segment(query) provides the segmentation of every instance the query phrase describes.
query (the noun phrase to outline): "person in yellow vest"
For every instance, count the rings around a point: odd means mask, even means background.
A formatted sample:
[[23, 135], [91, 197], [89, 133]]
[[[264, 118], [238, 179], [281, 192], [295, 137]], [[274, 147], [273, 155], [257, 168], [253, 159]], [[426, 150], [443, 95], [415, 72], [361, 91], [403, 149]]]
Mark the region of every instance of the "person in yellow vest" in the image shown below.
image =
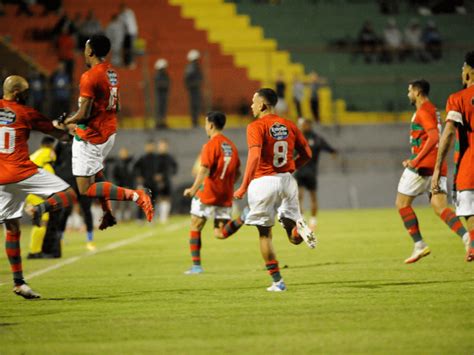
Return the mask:
[[[54, 148], [55, 139], [48, 136], [42, 139], [40, 148], [30, 155], [30, 159], [40, 168], [54, 174], [54, 169], [52, 165], [56, 159]], [[31, 232], [29, 251], [27, 258], [29, 259], [42, 258], [42, 247], [44, 238], [46, 233], [47, 225], [49, 218], [49, 212], [42, 215], [42, 221], [41, 226], [33, 226]], [[26, 198], [25, 209], [29, 208], [28, 206], [38, 205], [44, 201], [40, 196], [29, 194]]]

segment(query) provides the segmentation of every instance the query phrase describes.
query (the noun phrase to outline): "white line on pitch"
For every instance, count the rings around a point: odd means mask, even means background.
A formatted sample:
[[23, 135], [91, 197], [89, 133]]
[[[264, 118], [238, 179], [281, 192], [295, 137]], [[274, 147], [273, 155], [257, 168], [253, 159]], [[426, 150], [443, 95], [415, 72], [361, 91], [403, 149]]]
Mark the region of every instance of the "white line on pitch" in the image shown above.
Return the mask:
[[[41, 275], [45, 274], [63, 267], [64, 266], [74, 263], [82, 259], [104, 252], [113, 250], [148, 238], [160, 232], [161, 231], [150, 231], [148, 232], [129, 239], [126, 239], [111, 243], [102, 248], [95, 250], [97, 251], [87, 252], [78, 256], [71, 257], [45, 268], [31, 273], [26, 276], [25, 279], [28, 280]], [[162, 232], [172, 232], [190, 223], [187, 220], [186, 222], [177, 223], [167, 226]], [[0, 281], [0, 286], [7, 284], [5, 283], [1, 283]]]

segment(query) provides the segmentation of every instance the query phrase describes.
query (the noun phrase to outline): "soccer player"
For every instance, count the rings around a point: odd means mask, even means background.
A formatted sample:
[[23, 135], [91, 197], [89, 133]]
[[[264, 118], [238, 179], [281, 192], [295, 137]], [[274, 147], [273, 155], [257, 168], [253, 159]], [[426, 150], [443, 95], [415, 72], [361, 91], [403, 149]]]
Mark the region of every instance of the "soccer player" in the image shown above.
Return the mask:
[[245, 215], [232, 222], [231, 217], [234, 182], [240, 177], [240, 161], [237, 149], [233, 142], [222, 133], [226, 122], [226, 117], [223, 113], [215, 111], [207, 114], [205, 125], [205, 130], [210, 140], [202, 147], [200, 159], [200, 166], [193, 185], [184, 191], [184, 196], [192, 197], [191, 212], [190, 248], [193, 265], [185, 274], [199, 274], [203, 272], [200, 255], [201, 245], [201, 232], [207, 220], [214, 214], [214, 235], [219, 239], [225, 239], [236, 232], [244, 223]]
[[[408, 98], [411, 104], [417, 108], [412, 118], [410, 133], [411, 154], [410, 158], [402, 162], [405, 169], [399, 181], [396, 205], [404, 224], [414, 243], [414, 249], [412, 255], [404, 261], [408, 264], [413, 263], [430, 254], [430, 249], [423, 239], [420, 231], [416, 214], [412, 207], [412, 203], [418, 195], [429, 192], [431, 178], [433, 174], [441, 129], [440, 117], [436, 108], [429, 99], [430, 85], [425, 79], [412, 81], [408, 86]], [[461, 237], [466, 236], [466, 231], [459, 219], [448, 206], [446, 192], [447, 194], [447, 166], [445, 162], [441, 167], [440, 187], [444, 194], [432, 194], [430, 201], [435, 212], [451, 229]]]
[[309, 162], [296, 171], [295, 175], [299, 188], [299, 196], [300, 206], [303, 206], [304, 194], [305, 189], [309, 192], [311, 204], [311, 217], [308, 224], [313, 231], [315, 229], [317, 222], [316, 216], [318, 211], [317, 190], [318, 184], [318, 169], [320, 153], [324, 151], [331, 153], [334, 158], [337, 154], [337, 151], [322, 137], [313, 130], [311, 120], [303, 118], [299, 118], [298, 122], [302, 132], [310, 147], [312, 152], [312, 157]]
[[466, 250], [466, 261], [470, 262], [474, 260], [474, 171], [473, 167], [474, 155], [474, 135], [473, 131], [474, 127], [474, 50], [466, 54], [464, 64], [462, 68], [462, 81], [464, 89], [449, 96], [446, 107], [447, 115], [445, 128], [439, 146], [432, 182], [432, 192], [434, 196], [445, 195], [442, 185], [442, 167], [449, 149], [455, 136], [456, 138], [454, 160], [455, 164], [454, 181], [454, 190], [456, 193], [456, 215], [465, 217], [467, 221], [468, 233], [463, 239]]
[[[286, 231], [290, 242], [294, 244], [299, 244], [304, 240], [311, 249], [315, 247], [316, 240], [313, 233], [301, 216], [298, 198], [298, 188], [297, 183], [292, 173], [309, 161], [312, 155], [309, 145], [301, 132], [294, 123], [275, 114], [275, 108], [278, 98], [274, 90], [267, 88], [261, 88], [254, 94], [251, 107], [253, 114], [257, 119], [248, 125], [247, 130], [248, 157], [246, 169], [243, 181], [240, 187], [234, 194], [234, 198], [241, 199], [248, 190], [248, 201], [250, 210], [245, 220], [245, 224], [257, 226], [260, 237], [260, 249], [268, 271], [274, 281], [267, 291], [279, 292], [286, 290], [286, 286], [281, 276], [272, 241], [272, 228], [277, 210], [279, 219]], [[295, 149], [299, 156], [294, 159]]]
[[76, 194], [70, 186], [58, 177], [39, 168], [30, 160], [27, 141], [31, 130], [37, 130], [60, 139], [67, 139], [69, 134], [55, 128], [51, 121], [32, 108], [25, 106], [29, 84], [22, 76], [10, 76], [5, 79], [3, 86], [4, 95], [0, 103], [0, 223], [5, 223], [6, 231], [6, 251], [13, 275], [14, 287], [12, 292], [27, 299], [37, 298], [41, 297], [26, 284], [23, 276], [20, 243], [20, 237], [21, 233], [19, 220], [21, 216], [25, 198], [29, 194], [34, 194], [46, 198], [43, 207], [45, 212], [55, 211], [72, 204], [76, 199]]
[[117, 126], [117, 113], [119, 109], [119, 83], [117, 73], [105, 59], [111, 47], [110, 41], [105, 35], [94, 35], [86, 42], [84, 53], [86, 64], [90, 69], [81, 76], [80, 87], [79, 108], [74, 114], [64, 120], [64, 124], [77, 124], [76, 133], [72, 149], [72, 167], [77, 183], [80, 194], [93, 198], [100, 198], [104, 214], [99, 230], [116, 224], [116, 219], [112, 214], [110, 200], [132, 200], [143, 210], [148, 221], [153, 219], [153, 206], [148, 191], [127, 189], [113, 184], [105, 180], [103, 172], [103, 163], [114, 143]]

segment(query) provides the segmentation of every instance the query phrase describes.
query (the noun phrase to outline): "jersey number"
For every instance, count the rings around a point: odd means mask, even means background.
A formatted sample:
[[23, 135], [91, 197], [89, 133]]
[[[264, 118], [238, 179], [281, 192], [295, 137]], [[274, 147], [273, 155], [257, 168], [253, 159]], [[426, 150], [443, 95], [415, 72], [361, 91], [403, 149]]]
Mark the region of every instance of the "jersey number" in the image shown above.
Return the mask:
[[287, 163], [288, 143], [285, 141], [278, 141], [274, 144], [274, 148], [273, 150], [274, 154], [273, 161], [273, 165], [278, 168], [279, 168], [283, 166]]
[[15, 129], [10, 127], [0, 127], [0, 153], [6, 154], [10, 154], [14, 152], [15, 144]]
[[109, 101], [108, 105], [106, 109], [107, 111], [116, 110], [114, 111], [119, 111], [119, 103], [118, 88], [116, 87], [111, 87], [110, 90]]
[[232, 156], [224, 156], [223, 158], [224, 162], [224, 166], [222, 170], [222, 172], [220, 176], [220, 179], [223, 180], [226, 172], [231, 161]]

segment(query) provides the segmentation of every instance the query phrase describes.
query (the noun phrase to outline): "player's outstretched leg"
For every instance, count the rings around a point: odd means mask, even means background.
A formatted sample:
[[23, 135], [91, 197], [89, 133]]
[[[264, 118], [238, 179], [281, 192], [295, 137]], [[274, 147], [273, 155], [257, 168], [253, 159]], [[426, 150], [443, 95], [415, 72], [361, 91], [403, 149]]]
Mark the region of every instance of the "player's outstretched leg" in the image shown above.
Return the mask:
[[300, 244], [303, 240], [312, 249], [316, 247], [317, 240], [312, 230], [306, 223], [302, 218], [296, 221], [296, 222], [286, 217], [280, 217], [279, 221], [282, 225], [286, 231], [290, 242], [293, 244]]
[[41, 226], [41, 221], [43, 214], [47, 212], [56, 211], [74, 204], [77, 200], [77, 196], [74, 190], [70, 187], [63, 191], [55, 193], [43, 202], [33, 207], [32, 214], [33, 224], [39, 227]]
[[134, 201], [143, 211], [148, 221], [151, 222], [154, 213], [151, 198], [151, 193], [148, 189], [144, 190], [134, 190], [121, 187], [108, 182], [97, 182], [90, 185], [86, 192], [86, 195], [93, 198], [104, 198], [107, 200]]
[[427, 244], [423, 240], [419, 228], [417, 217], [412, 207], [409, 206], [398, 209], [401, 216], [405, 226], [412, 239], [415, 244], [414, 249], [411, 256], [405, 260], [406, 264], [413, 263], [426, 256], [430, 254], [430, 250]]
[[220, 239], [226, 239], [237, 232], [245, 223], [245, 220], [250, 210], [249, 207], [245, 207], [242, 212], [242, 213], [237, 219], [228, 221], [221, 229], [222, 237], [217, 237]]

